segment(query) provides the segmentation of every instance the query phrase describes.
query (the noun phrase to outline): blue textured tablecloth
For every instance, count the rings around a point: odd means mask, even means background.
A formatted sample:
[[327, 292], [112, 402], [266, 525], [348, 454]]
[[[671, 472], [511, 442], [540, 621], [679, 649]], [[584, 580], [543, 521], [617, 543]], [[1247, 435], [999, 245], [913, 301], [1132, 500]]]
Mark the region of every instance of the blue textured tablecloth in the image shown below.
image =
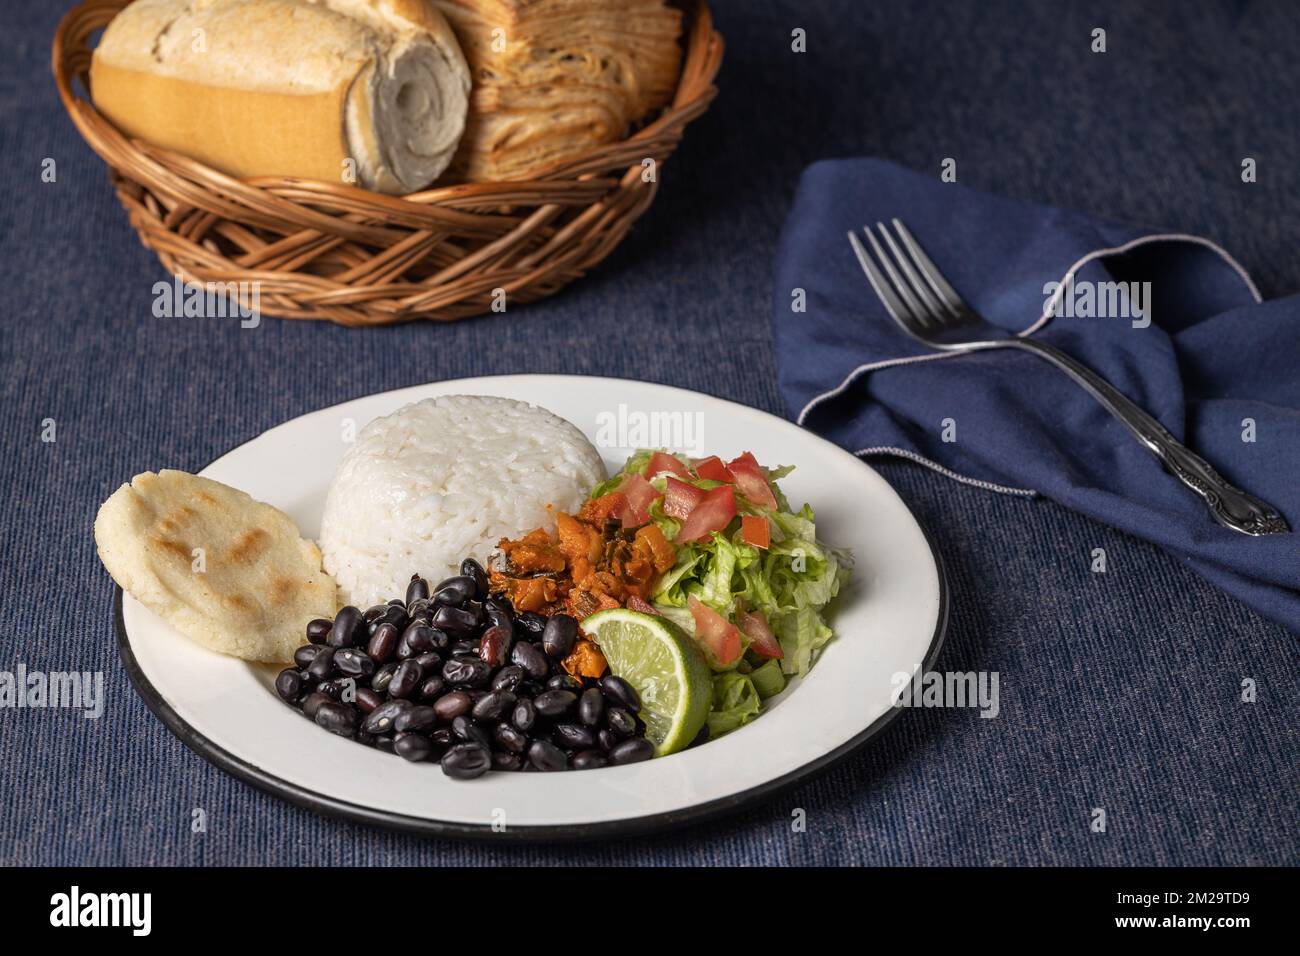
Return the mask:
[[[675, 383], [780, 412], [769, 325], [773, 248], [801, 168], [824, 156], [879, 155], [937, 174], [944, 157], [956, 158], [960, 181], [983, 189], [1208, 236], [1243, 261], [1266, 297], [1300, 288], [1300, 144], [1294, 104], [1300, 95], [1300, 20], [1292, 3], [790, 2], [716, 0], [716, 17], [729, 42], [719, 98], [665, 170], [658, 202], [609, 262], [553, 300], [488, 320], [365, 331], [269, 319], [254, 331], [227, 320], [154, 319], [149, 308], [162, 268], [137, 242], [109, 189], [102, 163], [84, 146], [58, 106], [47, 58], [59, 3], [9, 0], [0, 13], [0, 230], [3, 552], [0, 558], [0, 670], [103, 670], [108, 708], [99, 721], [62, 711], [0, 710], [0, 863], [832, 863], [1125, 864], [1296, 863], [1300, 803], [1296, 641], [1158, 550], [1046, 502], [987, 494], [906, 464], [879, 465], [942, 544], [953, 589], [952, 625], [938, 668], [1000, 672], [1001, 716], [985, 721], [973, 710], [910, 710], [861, 754], [784, 798], [713, 824], [646, 839], [581, 846], [504, 847], [413, 838], [325, 819], [252, 789], [206, 764], [163, 728], [132, 690], [115, 654], [109, 583], [96, 558], [90, 529], [96, 505], [130, 474], [164, 465], [192, 470], [283, 419], [372, 391], [449, 377], [519, 371], [595, 373]], [[1091, 573], [1093, 549], [1106, 549], [1108, 573]], [[1089, 52], [1096, 27], [1106, 29], [1107, 53]], [[791, 52], [793, 29], [806, 30], [807, 53]], [[191, 832], [193, 809], [207, 811], [206, 833]], [[42, 420], [55, 420], [57, 442], [41, 442]], [[1089, 830], [1097, 807], [1107, 810], [1105, 833]], [[43, 159], [57, 161], [57, 181], [42, 182]], [[1244, 158], [1255, 159], [1257, 182], [1241, 181]], [[806, 832], [791, 831], [793, 809], [806, 810]], [[1245, 678], [1258, 688], [1254, 704], [1240, 700]]]

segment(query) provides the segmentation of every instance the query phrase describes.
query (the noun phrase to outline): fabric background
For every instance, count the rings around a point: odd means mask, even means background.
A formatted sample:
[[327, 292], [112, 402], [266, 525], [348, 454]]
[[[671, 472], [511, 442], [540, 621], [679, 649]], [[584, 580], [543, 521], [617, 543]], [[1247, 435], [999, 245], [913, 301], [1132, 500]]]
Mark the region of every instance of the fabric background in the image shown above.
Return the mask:
[[[164, 465], [192, 470], [285, 418], [381, 389], [458, 376], [525, 371], [612, 374], [690, 387], [781, 413], [769, 324], [773, 250], [801, 168], [818, 158], [875, 154], [936, 175], [943, 157], [956, 157], [961, 181], [976, 188], [1203, 235], [1229, 248], [1270, 298], [1300, 288], [1296, 110], [1300, 21], [1291, 2], [1072, 3], [716, 0], [716, 16], [729, 44], [718, 100], [665, 169], [659, 201], [611, 260], [554, 300], [487, 320], [364, 331], [268, 319], [255, 331], [226, 320], [153, 319], [150, 288], [164, 273], [131, 233], [95, 158], [58, 106], [47, 57], [61, 3], [9, 0], [0, 11], [0, 234], [3, 555], [0, 559], [0, 669], [103, 670], [109, 704], [98, 722], [68, 712], [0, 711], [0, 863], [173, 864], [313, 863], [334, 865], [568, 863], [1181, 864], [1296, 863], [1299, 810], [1296, 640], [1156, 549], [1044, 501], [990, 495], [901, 462], [878, 465], [942, 543], [953, 592], [952, 626], [938, 668], [1001, 672], [1002, 716], [984, 721], [973, 711], [909, 711], [858, 756], [786, 797], [713, 824], [633, 841], [517, 848], [412, 838], [325, 819], [249, 788], [208, 765], [167, 732], [132, 691], [113, 649], [110, 583], [96, 560], [90, 530], [96, 505], [129, 475]], [[1089, 833], [1090, 808], [1107, 808], [1107, 833]], [[1111, 572], [1091, 574], [1089, 553], [1105, 547]], [[1089, 53], [1090, 31], [1107, 29], [1109, 53]], [[208, 810], [207, 833], [189, 832], [192, 807]], [[1259, 182], [1240, 182], [1242, 157], [1257, 159]], [[1258, 682], [1258, 702], [1239, 703], [1242, 677]], [[807, 30], [808, 53], [790, 53], [790, 30]], [[58, 421], [57, 444], [38, 440], [43, 418]], [[57, 183], [40, 181], [43, 158], [58, 160]], [[793, 809], [807, 810], [807, 832], [791, 833]]]

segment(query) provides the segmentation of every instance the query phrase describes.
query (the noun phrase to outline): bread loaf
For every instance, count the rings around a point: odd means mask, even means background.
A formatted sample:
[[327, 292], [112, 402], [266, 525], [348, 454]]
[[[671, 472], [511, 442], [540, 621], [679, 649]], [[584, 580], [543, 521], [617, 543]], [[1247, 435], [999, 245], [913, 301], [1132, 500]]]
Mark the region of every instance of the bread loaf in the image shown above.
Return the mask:
[[431, 0], [135, 0], [110, 23], [91, 61], [91, 92], [97, 108], [125, 133], [190, 156], [236, 177], [294, 176], [356, 185], [397, 195], [425, 187], [441, 173], [451, 159], [464, 128], [471, 77], [454, 35]]
[[519, 179], [626, 135], [630, 124], [667, 105], [677, 84], [680, 62], [681, 13], [661, 0], [435, 0], [455, 31], [472, 72], [474, 86], [466, 131], [449, 174], [451, 178], [472, 180]]

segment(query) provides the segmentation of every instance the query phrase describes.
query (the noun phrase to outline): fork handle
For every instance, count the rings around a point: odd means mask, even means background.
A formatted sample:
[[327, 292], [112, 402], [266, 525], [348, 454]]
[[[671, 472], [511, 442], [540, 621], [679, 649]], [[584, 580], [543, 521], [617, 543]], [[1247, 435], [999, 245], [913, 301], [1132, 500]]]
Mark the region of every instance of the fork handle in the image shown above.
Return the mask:
[[1069, 355], [1042, 341], [1028, 338], [1013, 338], [1002, 343], [1039, 355], [1065, 372], [1126, 426], [1143, 444], [1159, 458], [1167, 470], [1203, 499], [1217, 522], [1225, 527], [1249, 535], [1262, 535], [1287, 532], [1291, 529], [1276, 508], [1230, 484], [1207, 462], [1178, 441], [1153, 417], [1099, 375]]

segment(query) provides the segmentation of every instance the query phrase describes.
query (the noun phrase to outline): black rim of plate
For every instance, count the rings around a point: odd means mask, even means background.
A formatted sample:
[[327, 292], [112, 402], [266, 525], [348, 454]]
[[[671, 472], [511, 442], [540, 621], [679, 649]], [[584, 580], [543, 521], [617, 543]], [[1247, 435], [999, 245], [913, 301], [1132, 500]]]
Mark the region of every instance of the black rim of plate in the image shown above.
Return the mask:
[[[115, 585], [114, 618], [119, 653], [132, 684], [153, 714], [184, 744], [213, 765], [256, 788], [326, 816], [420, 835], [518, 843], [557, 841], [571, 842], [603, 838], [640, 836], [677, 827], [699, 824], [737, 811], [763, 800], [770, 800], [818, 776], [862, 748], [895, 720], [902, 708], [893, 707], [841, 745], [782, 776], [741, 792], [679, 810], [588, 824], [536, 825], [493, 830], [490, 824], [464, 824], [383, 811], [341, 800], [288, 782], [214, 744], [179, 716], [145, 675], [131, 649], [123, 614], [123, 590]], [[921, 530], [937, 572], [939, 600], [935, 630], [921, 663], [921, 671], [930, 671], [939, 654], [946, 634], [949, 611], [949, 588], [943, 558], [931, 534], [900, 497], [900, 501]]]

